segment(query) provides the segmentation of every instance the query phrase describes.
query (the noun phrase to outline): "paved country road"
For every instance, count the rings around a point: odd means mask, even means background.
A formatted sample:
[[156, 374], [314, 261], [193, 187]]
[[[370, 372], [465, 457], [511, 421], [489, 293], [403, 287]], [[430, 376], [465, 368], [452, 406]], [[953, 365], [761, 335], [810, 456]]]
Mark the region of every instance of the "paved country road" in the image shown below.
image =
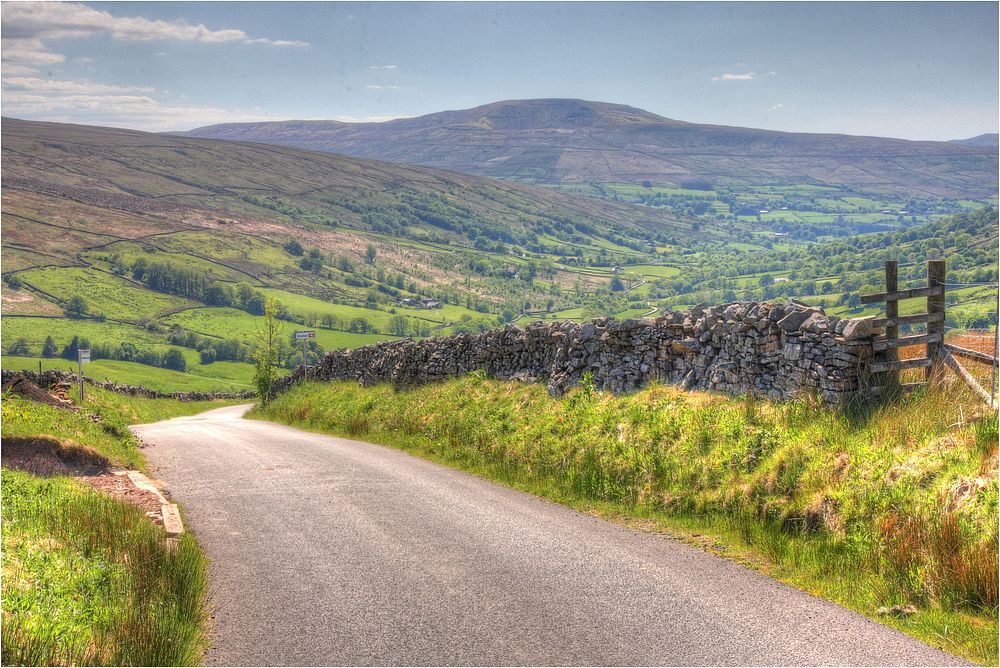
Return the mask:
[[959, 660], [862, 617], [675, 540], [640, 533], [388, 448], [240, 418], [246, 407], [232, 407], [134, 428], [148, 446], [146, 453], [156, 476], [165, 481], [212, 561], [213, 637], [207, 660], [211, 665], [437, 665], [580, 664], [753, 665], [758, 664], [961, 665]]

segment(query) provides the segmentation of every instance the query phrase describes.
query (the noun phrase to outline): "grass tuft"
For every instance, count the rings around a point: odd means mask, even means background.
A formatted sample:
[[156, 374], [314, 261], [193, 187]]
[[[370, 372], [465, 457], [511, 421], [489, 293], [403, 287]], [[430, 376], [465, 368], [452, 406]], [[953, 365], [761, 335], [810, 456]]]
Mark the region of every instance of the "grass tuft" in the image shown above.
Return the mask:
[[4, 581], [2, 660], [7, 665], [193, 665], [200, 660], [207, 583], [205, 560], [191, 535], [183, 534], [173, 549], [160, 528], [149, 521], [141, 509], [101, 495], [65, 478], [38, 479], [22, 472], [2, 470]]

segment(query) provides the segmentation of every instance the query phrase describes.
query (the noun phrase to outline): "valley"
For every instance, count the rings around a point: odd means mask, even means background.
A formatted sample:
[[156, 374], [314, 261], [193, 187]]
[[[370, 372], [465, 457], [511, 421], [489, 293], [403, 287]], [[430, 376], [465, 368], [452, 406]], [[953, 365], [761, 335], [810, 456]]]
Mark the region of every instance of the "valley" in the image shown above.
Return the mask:
[[[899, 192], [862, 195], [844, 186], [797, 185], [682, 187], [644, 183], [524, 183], [277, 146], [3, 119], [3, 347], [5, 368], [66, 368], [74, 365], [76, 347], [91, 348], [95, 360], [87, 371], [96, 377], [168, 391], [190, 388], [244, 391], [252, 386], [251, 338], [261, 324], [265, 300], [275, 299], [285, 326], [279, 357], [285, 371], [326, 351], [394, 339], [482, 331], [507, 322], [601, 317], [639, 317], [702, 303], [797, 298], [843, 316], [865, 313], [856, 297], [881, 285], [881, 263], [890, 256], [919, 263], [932, 249], [952, 258], [953, 280], [970, 283], [996, 281], [996, 256], [988, 241], [996, 232], [995, 198], [973, 200]], [[950, 295], [949, 327], [984, 327], [996, 319], [989, 289], [965, 285]], [[304, 351], [290, 341], [294, 329], [316, 330], [316, 340]]]

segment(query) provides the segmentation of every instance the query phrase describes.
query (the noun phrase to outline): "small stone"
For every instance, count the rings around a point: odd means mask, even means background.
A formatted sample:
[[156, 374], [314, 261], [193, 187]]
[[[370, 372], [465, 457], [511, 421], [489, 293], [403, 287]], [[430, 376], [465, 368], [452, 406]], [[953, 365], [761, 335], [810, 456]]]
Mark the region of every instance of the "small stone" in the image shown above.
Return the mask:
[[793, 311], [777, 322], [778, 327], [787, 332], [796, 331], [800, 330], [805, 322], [810, 319], [814, 313], [818, 313], [818, 309], [810, 309], [808, 310], [799, 310]]
[[918, 612], [917, 608], [912, 605], [900, 605], [898, 604], [891, 607], [879, 607], [875, 613], [879, 616], [890, 616], [900, 618], [909, 617]]

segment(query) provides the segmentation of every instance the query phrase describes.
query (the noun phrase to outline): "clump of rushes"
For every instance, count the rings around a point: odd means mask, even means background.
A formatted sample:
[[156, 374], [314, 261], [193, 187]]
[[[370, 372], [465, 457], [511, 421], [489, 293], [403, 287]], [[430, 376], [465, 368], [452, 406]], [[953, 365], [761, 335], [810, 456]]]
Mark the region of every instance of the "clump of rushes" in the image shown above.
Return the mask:
[[65, 478], [40, 479], [18, 471], [2, 470], [3, 569], [2, 663], [8, 665], [193, 665], [200, 660], [206, 586], [206, 563], [192, 536], [183, 534], [174, 549], [169, 546], [162, 529], [150, 522], [141, 509], [101, 495]]
[[556, 500], [619, 517], [643, 517], [680, 533], [713, 535], [774, 576], [874, 617], [879, 608], [901, 604], [917, 606], [916, 615], [878, 618], [948, 651], [985, 663], [997, 663], [997, 532], [996, 417], [969, 417], [969, 401], [959, 428], [956, 389], [916, 396], [877, 410], [850, 414], [826, 409], [809, 400], [782, 404], [656, 387], [620, 398], [596, 391], [586, 382], [562, 399], [549, 398], [544, 387], [492, 381], [479, 372], [460, 379], [398, 393], [387, 386], [364, 388], [349, 382], [301, 385], [280, 396], [256, 415], [310, 429], [357, 437], [398, 447]]

